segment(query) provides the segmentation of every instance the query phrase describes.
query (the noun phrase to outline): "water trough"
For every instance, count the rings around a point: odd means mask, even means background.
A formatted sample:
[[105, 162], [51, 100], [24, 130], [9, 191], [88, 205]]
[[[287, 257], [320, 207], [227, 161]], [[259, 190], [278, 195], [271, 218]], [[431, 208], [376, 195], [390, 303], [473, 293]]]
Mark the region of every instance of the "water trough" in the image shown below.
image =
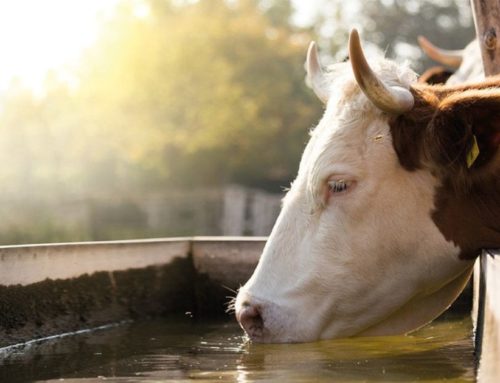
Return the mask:
[[[0, 346], [5, 352], [27, 342], [35, 342], [61, 334], [79, 332], [125, 321], [158, 316], [186, 316], [200, 318], [229, 317], [224, 313], [228, 295], [235, 295], [227, 290], [236, 289], [250, 277], [266, 241], [265, 237], [192, 237], [142, 240], [0, 247]], [[473, 317], [477, 317], [477, 354], [481, 356], [478, 378], [481, 382], [499, 381], [500, 332], [498, 327], [500, 318], [499, 278], [500, 268], [498, 252], [485, 251], [482, 256], [481, 268], [477, 267]], [[459, 302], [453, 306], [452, 310], [469, 310], [471, 301], [466, 293]]]
[[6, 347], [31, 340], [126, 320], [158, 315], [185, 313], [192, 315], [219, 315], [223, 313], [228, 289], [235, 289], [250, 276], [264, 245], [265, 238], [211, 238], [197, 237], [127, 241], [78, 243], [0, 247], [0, 347]]

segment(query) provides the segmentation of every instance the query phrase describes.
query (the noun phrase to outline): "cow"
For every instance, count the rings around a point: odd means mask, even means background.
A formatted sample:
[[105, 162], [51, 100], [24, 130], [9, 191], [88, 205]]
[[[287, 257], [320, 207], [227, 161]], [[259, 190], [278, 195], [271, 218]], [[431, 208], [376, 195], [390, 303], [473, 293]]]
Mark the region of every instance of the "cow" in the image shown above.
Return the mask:
[[311, 133], [300, 163], [297, 176], [283, 200], [282, 207], [253, 275], [239, 291], [234, 304], [236, 318], [251, 341], [262, 343], [304, 342], [344, 337], [404, 334], [423, 326], [441, 314], [457, 297], [469, 278], [475, 259], [482, 248], [500, 247], [500, 135], [500, 78], [493, 78], [481, 83], [455, 86], [417, 83], [417, 75], [408, 67], [383, 58], [372, 58], [368, 64], [362, 49], [358, 32], [354, 28], [349, 37], [349, 62], [334, 64], [325, 73], [319, 63], [316, 45], [311, 42], [306, 61], [308, 83], [325, 106], [324, 115]]
[[476, 39], [471, 42], [463, 49], [450, 51], [442, 49], [435, 46], [423, 36], [419, 36], [418, 41], [421, 48], [430, 58], [448, 67], [455, 69], [455, 72], [452, 72], [446, 68], [441, 66], [433, 67], [427, 70], [420, 76], [419, 81], [431, 84], [444, 83], [451, 85], [462, 84], [462, 83], [483, 81], [484, 77], [484, 72], [481, 57], [480, 47]]

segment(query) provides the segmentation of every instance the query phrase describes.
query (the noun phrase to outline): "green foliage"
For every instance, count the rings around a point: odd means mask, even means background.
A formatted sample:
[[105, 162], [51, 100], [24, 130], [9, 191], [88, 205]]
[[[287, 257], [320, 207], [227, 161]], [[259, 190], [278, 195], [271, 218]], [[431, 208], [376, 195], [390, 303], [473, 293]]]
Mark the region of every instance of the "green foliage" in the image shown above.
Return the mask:
[[[102, 208], [91, 210], [90, 228], [83, 228], [80, 234], [60, 220], [47, 206], [57, 206], [57, 201], [105, 201], [116, 195], [124, 199], [144, 193], [153, 194], [172, 188], [219, 186], [234, 182], [279, 191], [294, 177], [308, 132], [321, 115], [321, 105], [305, 86], [303, 65], [308, 39], [290, 29], [285, 21], [277, 16], [276, 7], [291, 9], [287, 1], [276, 1], [263, 5], [251, 0], [228, 3], [221, 0], [174, 2], [158, 0], [129, 1], [122, 0], [94, 46], [86, 52], [76, 73], [76, 85], [69, 86], [54, 73], [48, 76], [44, 95], [36, 95], [15, 82], [3, 97], [0, 119], [0, 180], [3, 186], [3, 202], [14, 201], [20, 210], [18, 216], [0, 226], [0, 240], [4, 243], [15, 242], [32, 241], [82, 239], [101, 239], [146, 236], [148, 232], [143, 217], [136, 217], [123, 206], [114, 212]], [[25, 221], [33, 205], [21, 201], [36, 201], [45, 206], [34, 219]], [[149, 14], [137, 12], [139, 6], [149, 6]]]
[[286, 30], [271, 26], [270, 21], [257, 8], [248, 3], [231, 7], [220, 1], [203, 1], [142, 19], [133, 16], [133, 9], [124, 7], [99, 44], [92, 52], [82, 77], [81, 104], [90, 101], [92, 123], [110, 147], [106, 152], [122, 170], [128, 182], [135, 182], [134, 187], [157, 185], [201, 185], [239, 182], [260, 186], [270, 183], [287, 184], [292, 177], [309, 128], [319, 116], [321, 108], [304, 84], [303, 67], [305, 44], [296, 44]]

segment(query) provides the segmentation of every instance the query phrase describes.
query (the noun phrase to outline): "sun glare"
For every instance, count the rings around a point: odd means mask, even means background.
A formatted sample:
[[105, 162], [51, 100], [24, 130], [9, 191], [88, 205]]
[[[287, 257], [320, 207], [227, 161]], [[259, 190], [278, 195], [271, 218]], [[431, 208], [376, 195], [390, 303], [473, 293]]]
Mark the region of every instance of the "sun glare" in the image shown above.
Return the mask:
[[6, 90], [13, 78], [17, 78], [26, 86], [36, 91], [40, 91], [48, 71], [54, 71], [64, 78], [67, 74], [65, 70], [77, 61], [84, 49], [91, 44], [98, 36], [100, 21], [108, 15], [116, 4], [118, 0], [80, 0], [76, 1], [60, 0], [17, 0], [0, 2], [0, 90]]
[[[98, 38], [99, 28], [102, 22], [111, 15], [119, 0], [15, 0], [0, 2], [0, 92], [6, 90], [14, 79], [32, 90], [37, 94], [43, 93], [43, 85], [48, 72], [52, 70], [59, 78], [72, 83], [71, 69], [78, 61], [85, 48], [89, 46]], [[304, 7], [305, 3], [298, 0], [292, 0], [297, 9], [297, 21], [307, 24], [315, 7]], [[137, 17], [145, 17], [149, 11], [140, 0], [131, 1], [136, 4]], [[322, 0], [313, 0], [314, 5]]]

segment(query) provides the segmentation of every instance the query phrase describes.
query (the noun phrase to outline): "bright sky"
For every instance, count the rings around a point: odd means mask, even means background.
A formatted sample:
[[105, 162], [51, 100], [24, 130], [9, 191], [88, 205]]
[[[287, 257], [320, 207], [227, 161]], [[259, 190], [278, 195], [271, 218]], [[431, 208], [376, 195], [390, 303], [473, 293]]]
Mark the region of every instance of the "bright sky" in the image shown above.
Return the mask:
[[75, 62], [85, 47], [89, 46], [96, 38], [99, 28], [99, 18], [104, 16], [112, 9], [117, 0], [12, 0], [0, 2], [0, 90], [5, 89], [10, 82], [12, 77], [19, 77], [23, 83], [35, 89], [39, 89], [48, 70], [62, 68]]
[[323, 0], [292, 0], [292, 3], [297, 11], [293, 19], [296, 24], [303, 26], [309, 25], [318, 11]]
[[[59, 75], [64, 75], [64, 68], [71, 68], [72, 63], [76, 63], [83, 50], [94, 42], [98, 35], [99, 31], [100, 20], [112, 11], [118, 0], [6, 0], [0, 2], [0, 91], [7, 88], [12, 78], [16, 77], [20, 79], [24, 85], [31, 87], [36, 91], [41, 91], [47, 71], [52, 70], [57, 70]], [[292, 0], [298, 11], [294, 18], [295, 22], [302, 25], [308, 24], [313, 17], [321, 0]]]

